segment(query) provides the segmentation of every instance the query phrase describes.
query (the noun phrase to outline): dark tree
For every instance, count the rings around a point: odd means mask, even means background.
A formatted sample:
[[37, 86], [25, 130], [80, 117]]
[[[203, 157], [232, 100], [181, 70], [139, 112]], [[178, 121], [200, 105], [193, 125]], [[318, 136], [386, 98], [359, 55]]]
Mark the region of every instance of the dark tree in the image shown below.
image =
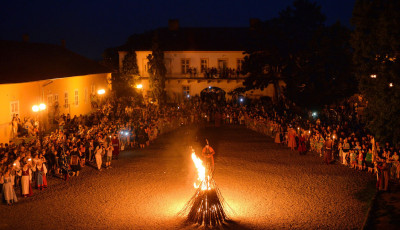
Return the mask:
[[397, 145], [400, 141], [400, 102], [400, 66], [399, 62], [400, 40], [400, 1], [392, 0], [357, 0], [353, 12], [352, 22], [356, 29], [352, 34], [351, 43], [354, 49], [354, 54], [353, 59], [355, 66], [356, 74], [359, 81], [359, 87], [360, 91], [368, 103], [366, 110], [367, 126], [379, 141], [389, 141]]
[[138, 64], [137, 66], [136, 52], [130, 49], [126, 55], [123, 60], [122, 67], [120, 73], [113, 74], [112, 78], [113, 84], [113, 88], [118, 98], [119, 97], [140, 97], [140, 94], [137, 93], [134, 88], [136, 81], [139, 77]]
[[[244, 83], [245, 89], [262, 89], [273, 83], [275, 90], [275, 98], [278, 98], [278, 83], [284, 81], [286, 85], [286, 96], [292, 101], [299, 105], [310, 106], [327, 104], [340, 99], [354, 91], [354, 83], [351, 76], [351, 56], [350, 47], [348, 42], [349, 30], [339, 24], [332, 25], [328, 27], [324, 25], [325, 17], [321, 12], [319, 5], [305, 0], [295, 0], [292, 6], [280, 12], [280, 16], [263, 23], [256, 32], [255, 41], [256, 47], [246, 52], [250, 55], [245, 60], [243, 67], [244, 71], [248, 76]], [[346, 83], [351, 83], [349, 88]]]
[[148, 71], [150, 75], [149, 80], [150, 89], [152, 90], [153, 98], [157, 99], [157, 100], [160, 105], [164, 103], [166, 98], [165, 86], [166, 74], [166, 68], [164, 62], [164, 52], [161, 50], [159, 42], [157, 32], [153, 39], [152, 50], [152, 54], [148, 55], [147, 59], [149, 60], [149, 69]]

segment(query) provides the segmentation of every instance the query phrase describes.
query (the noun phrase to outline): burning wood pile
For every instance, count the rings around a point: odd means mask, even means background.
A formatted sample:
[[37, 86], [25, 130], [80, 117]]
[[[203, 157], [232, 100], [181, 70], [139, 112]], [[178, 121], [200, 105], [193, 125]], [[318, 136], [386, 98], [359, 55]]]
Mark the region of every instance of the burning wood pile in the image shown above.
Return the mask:
[[194, 184], [196, 191], [192, 198], [188, 202], [180, 213], [181, 214], [187, 214], [187, 219], [189, 222], [196, 223], [200, 225], [209, 226], [216, 226], [221, 224], [228, 219], [228, 218], [224, 210], [225, 202], [219, 190], [213, 177], [213, 168], [210, 164], [206, 164], [206, 167], [203, 166], [203, 161], [196, 156], [194, 150], [192, 150], [192, 159], [197, 169], [198, 173], [198, 182]]

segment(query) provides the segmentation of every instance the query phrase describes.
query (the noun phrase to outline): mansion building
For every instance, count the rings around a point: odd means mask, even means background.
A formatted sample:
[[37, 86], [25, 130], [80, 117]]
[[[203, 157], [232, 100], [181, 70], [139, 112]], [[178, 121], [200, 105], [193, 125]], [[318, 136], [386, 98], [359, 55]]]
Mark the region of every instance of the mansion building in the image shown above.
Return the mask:
[[[127, 43], [119, 48], [119, 68], [122, 69], [124, 59], [130, 49], [135, 51], [136, 55], [140, 78], [139, 82], [144, 98], [150, 98], [149, 76], [148, 67], [149, 69], [147, 56], [151, 54], [152, 42], [155, 35], [158, 37], [158, 41], [161, 48], [164, 52], [164, 63], [167, 71], [166, 78], [166, 90], [168, 101], [173, 102], [180, 102], [186, 98], [196, 95], [201, 95], [201, 93], [214, 88], [224, 91], [228, 100], [232, 96], [228, 93], [242, 86], [246, 76], [241, 74], [242, 64], [244, 60], [246, 47], [249, 47], [250, 39], [252, 31], [252, 27], [246, 28], [179, 28], [179, 20], [169, 20], [169, 28], [162, 28], [140, 34], [135, 34], [128, 39]], [[275, 88], [271, 85], [262, 91], [260, 90], [254, 90], [246, 92], [244, 96], [251, 98], [265, 96], [273, 97]], [[255, 23], [251, 19], [250, 24]]]

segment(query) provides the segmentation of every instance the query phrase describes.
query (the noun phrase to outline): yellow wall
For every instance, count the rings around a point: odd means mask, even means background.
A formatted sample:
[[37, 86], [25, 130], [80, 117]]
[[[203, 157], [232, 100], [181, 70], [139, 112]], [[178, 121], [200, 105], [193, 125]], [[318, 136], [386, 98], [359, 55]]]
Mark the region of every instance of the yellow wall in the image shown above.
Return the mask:
[[[244, 80], [242, 75], [239, 79], [205, 79], [200, 71], [201, 69], [201, 59], [207, 59], [209, 68], [218, 68], [218, 60], [226, 60], [228, 68], [237, 69], [237, 60], [243, 60], [245, 56], [243, 51], [164, 51], [164, 55], [167, 71], [166, 91], [169, 98], [173, 101], [181, 101], [183, 94], [183, 86], [190, 86], [190, 95], [199, 95], [202, 90], [210, 86], [214, 87], [218, 87], [222, 89], [227, 93], [238, 87], [243, 87], [242, 83]], [[139, 70], [139, 74], [142, 78], [141, 83], [143, 87], [142, 91], [145, 98], [149, 89], [148, 79], [149, 75], [146, 70], [146, 66], [148, 62], [147, 57], [152, 51], [136, 51], [137, 59]], [[245, 95], [253, 98], [263, 96], [268, 96], [272, 98], [274, 94], [274, 88], [272, 84], [262, 91], [260, 90], [255, 90], [246, 92]], [[189, 67], [196, 68], [198, 74], [195, 79], [190, 79], [189, 74], [181, 74], [181, 59], [189, 59]], [[119, 51], [119, 63], [121, 69], [122, 67], [123, 59], [127, 53], [126, 51]], [[279, 85], [285, 85], [282, 80]], [[226, 95], [228, 99], [231, 96]]]
[[[2, 109], [0, 115], [0, 142], [4, 143], [9, 141], [11, 129], [11, 121], [12, 117], [11, 106], [11, 102], [18, 102], [18, 114], [22, 121], [24, 117], [37, 117], [38, 115], [32, 111], [32, 106], [37, 104], [44, 103], [47, 105], [47, 109], [42, 113], [43, 117], [47, 117], [51, 107], [51, 100], [55, 101], [53, 96], [58, 95], [58, 101], [60, 110], [60, 114], [69, 113], [72, 115], [88, 114], [91, 110], [90, 95], [92, 91], [97, 92], [98, 89], [109, 89], [108, 81], [106, 80], [111, 78], [111, 73], [106, 73], [102, 74], [96, 74], [56, 79], [14, 84], [0, 84], [0, 106]], [[65, 92], [68, 92], [68, 98], [69, 106], [64, 107]], [[78, 105], [75, 105], [75, 91], [76, 89], [78, 92]]]
[[[218, 60], [227, 60], [227, 68], [237, 69], [237, 59], [243, 60], [245, 55], [244, 56], [243, 51], [164, 51], [165, 64], [168, 72], [167, 77], [174, 77], [178, 78], [185, 77], [189, 77], [189, 74], [181, 74], [181, 59], [189, 59], [189, 67], [196, 68], [199, 74], [201, 67], [201, 59], [206, 59], [208, 62], [208, 68], [218, 68]], [[136, 51], [138, 65], [139, 69], [139, 73], [141, 77], [149, 77], [148, 73], [146, 70], [146, 66], [148, 62], [147, 56], [152, 53], [150, 51]], [[119, 63], [121, 69], [122, 67], [122, 62], [124, 58], [127, 53], [126, 51], [119, 51]], [[199, 77], [204, 75], [200, 74]]]

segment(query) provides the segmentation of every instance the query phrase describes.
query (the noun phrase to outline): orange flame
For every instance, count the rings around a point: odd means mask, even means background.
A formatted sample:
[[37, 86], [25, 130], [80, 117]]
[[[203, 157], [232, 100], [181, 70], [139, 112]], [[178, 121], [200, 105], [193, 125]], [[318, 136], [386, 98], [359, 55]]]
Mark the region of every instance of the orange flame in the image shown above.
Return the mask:
[[193, 151], [191, 156], [197, 170], [198, 174], [197, 182], [198, 183], [194, 182], [194, 188], [199, 188], [201, 184], [201, 190], [210, 190], [209, 180], [209, 176], [207, 176], [207, 182], [205, 181], [206, 177], [206, 170], [202, 163], [203, 163], [201, 159], [196, 156], [195, 151], [194, 153]]

